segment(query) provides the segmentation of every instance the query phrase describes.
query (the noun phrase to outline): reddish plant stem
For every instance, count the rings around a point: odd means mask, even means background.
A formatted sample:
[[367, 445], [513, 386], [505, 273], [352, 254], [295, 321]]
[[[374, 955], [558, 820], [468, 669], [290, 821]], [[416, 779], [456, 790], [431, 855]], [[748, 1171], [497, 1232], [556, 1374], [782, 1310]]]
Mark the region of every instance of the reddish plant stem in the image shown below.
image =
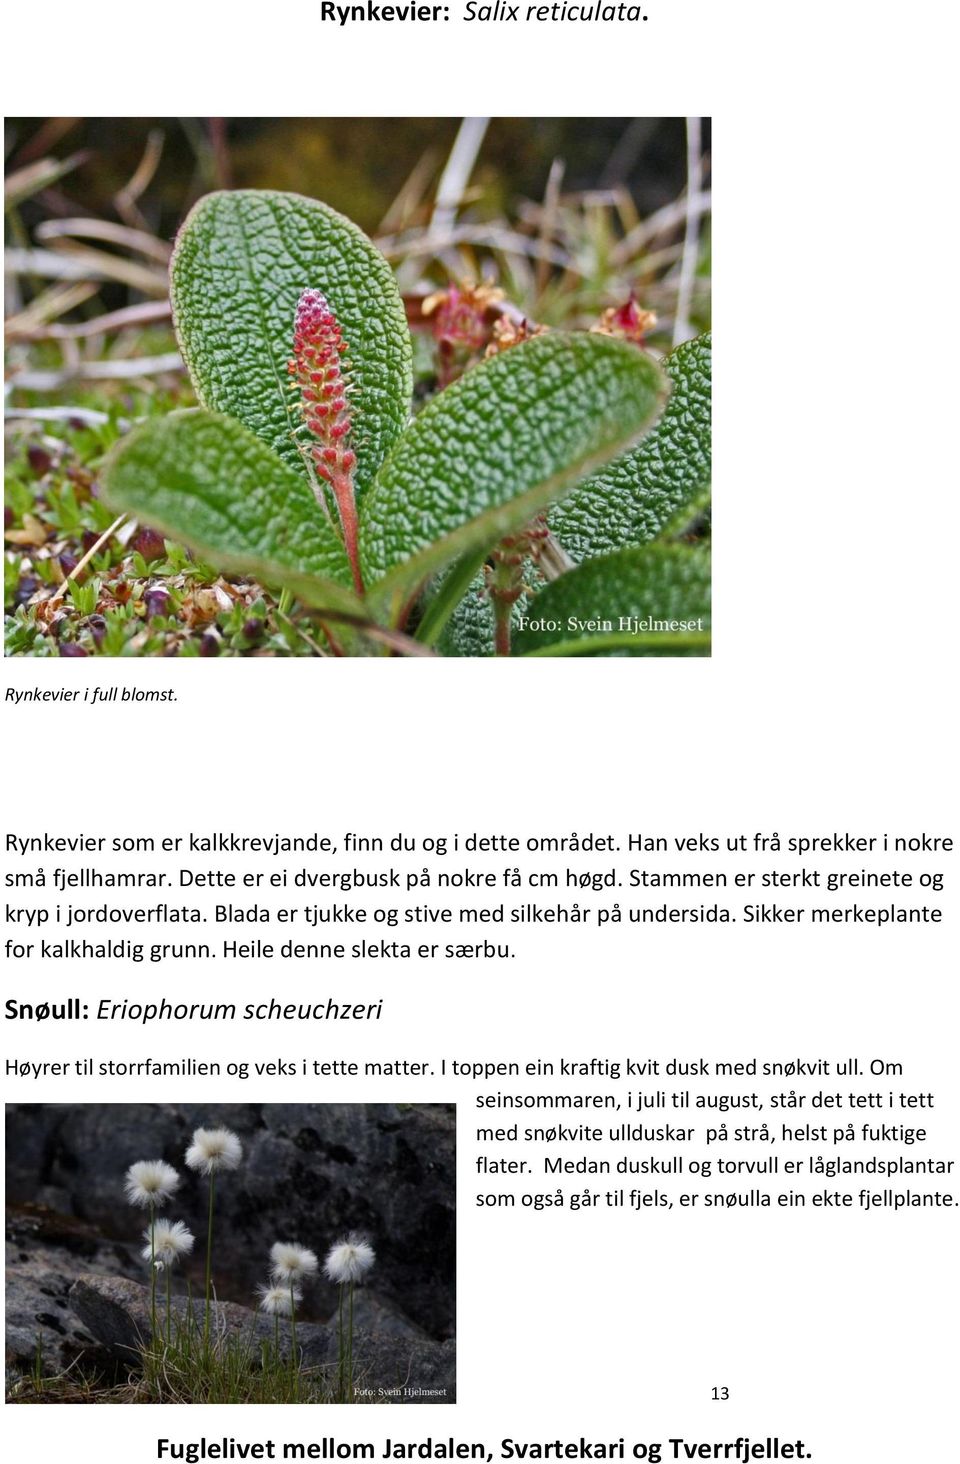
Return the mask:
[[331, 488], [337, 503], [347, 555], [350, 565], [356, 591], [361, 597], [364, 593], [364, 586], [361, 573], [359, 555], [359, 521], [352, 479], [349, 474], [335, 474], [331, 481]]
[[514, 605], [525, 591], [524, 568], [527, 558], [536, 557], [549, 534], [544, 516], [540, 515], [515, 534], [504, 537], [492, 552], [491, 561], [486, 570], [486, 587], [493, 606], [495, 630], [495, 651], [497, 655], [509, 655], [511, 646], [511, 622]]
[[495, 623], [495, 654], [502, 656], [509, 656], [511, 647], [511, 625], [513, 605], [513, 601], [506, 603], [498, 597], [494, 601]]

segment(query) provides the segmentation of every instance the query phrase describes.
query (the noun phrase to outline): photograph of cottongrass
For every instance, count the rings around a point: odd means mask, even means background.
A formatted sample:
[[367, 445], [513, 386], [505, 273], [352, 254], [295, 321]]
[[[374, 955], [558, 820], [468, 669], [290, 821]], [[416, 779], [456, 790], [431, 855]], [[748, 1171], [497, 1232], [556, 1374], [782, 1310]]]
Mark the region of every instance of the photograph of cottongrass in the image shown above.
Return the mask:
[[455, 1401], [455, 1109], [453, 1105], [324, 1104], [308, 1105], [14, 1105], [6, 1108], [6, 1322], [7, 1402], [25, 1403], [449, 1403]]

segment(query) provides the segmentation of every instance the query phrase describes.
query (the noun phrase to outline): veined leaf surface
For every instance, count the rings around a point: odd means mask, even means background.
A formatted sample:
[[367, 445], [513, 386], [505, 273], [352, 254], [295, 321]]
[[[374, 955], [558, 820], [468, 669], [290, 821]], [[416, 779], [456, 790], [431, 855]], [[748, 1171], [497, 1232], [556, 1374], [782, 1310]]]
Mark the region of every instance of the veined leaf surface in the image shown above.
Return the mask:
[[549, 514], [551, 527], [570, 555], [579, 562], [623, 547], [644, 545], [663, 531], [684, 510], [693, 506], [709, 490], [711, 470], [711, 336], [707, 334], [678, 347], [663, 363], [672, 385], [669, 401], [656, 427], [632, 450], [583, 483]]
[[222, 415], [193, 410], [146, 423], [121, 440], [108, 459], [103, 472], [103, 495], [113, 507], [131, 513], [169, 537], [186, 544], [214, 564], [229, 571], [250, 574], [270, 585], [282, 584], [288, 573], [315, 581], [311, 602], [352, 611], [356, 605], [346, 553], [339, 533], [318, 505], [306, 478], [283, 461], [236, 420]]
[[427, 405], [386, 459], [364, 503], [361, 528], [361, 558], [366, 585], [395, 611], [417, 585], [456, 557], [509, 535], [611, 458], [624, 452], [654, 422], [667, 394], [667, 381], [653, 359], [627, 343], [601, 335], [558, 332], [533, 338], [471, 370]]
[[296, 194], [263, 189], [209, 193], [196, 204], [179, 233], [171, 266], [171, 296], [176, 334], [199, 400], [206, 408], [236, 417], [297, 471], [305, 471], [295, 435], [300, 419], [295, 395], [289, 389], [287, 364], [291, 356], [295, 308], [304, 288], [320, 288], [334, 308], [348, 348], [352, 426], [351, 443], [357, 455], [356, 487], [360, 496], [409, 418], [412, 389], [411, 343], [403, 305], [388, 263], [358, 227], [328, 206]]
[[[710, 649], [711, 580], [708, 548], [658, 544], [593, 558], [552, 582], [531, 600], [524, 613], [529, 623], [514, 635], [513, 653], [532, 655], [707, 655]], [[645, 623], [651, 621], [674, 623], [664, 629]]]

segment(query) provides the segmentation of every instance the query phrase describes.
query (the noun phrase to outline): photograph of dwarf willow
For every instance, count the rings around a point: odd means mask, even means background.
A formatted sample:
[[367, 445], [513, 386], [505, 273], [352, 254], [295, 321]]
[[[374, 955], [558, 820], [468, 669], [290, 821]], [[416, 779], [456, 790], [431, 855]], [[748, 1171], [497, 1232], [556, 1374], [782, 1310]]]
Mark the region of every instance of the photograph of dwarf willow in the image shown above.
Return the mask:
[[[8, 1194], [16, 1227], [18, 1196], [56, 1192], [57, 1186], [34, 1187], [28, 1177], [36, 1150], [20, 1134], [46, 1132], [67, 1165], [78, 1209], [104, 1217], [96, 1246], [86, 1241], [82, 1271], [50, 1242], [35, 1266], [36, 1236], [7, 1267], [7, 1352], [13, 1371], [7, 1399], [16, 1402], [168, 1402], [401, 1403], [453, 1401], [453, 1110], [445, 1105], [236, 1106], [221, 1115], [175, 1108], [61, 1110], [57, 1105], [23, 1106], [7, 1115]], [[73, 1162], [106, 1123], [118, 1131], [113, 1151], [143, 1144], [147, 1154], [119, 1169], [109, 1161], [94, 1180]], [[52, 1235], [69, 1233], [70, 1223], [28, 1198], [21, 1223], [36, 1230], [38, 1214]], [[126, 1198], [126, 1221], [116, 1203]]]
[[[310, 193], [309, 147], [331, 122], [304, 118], [302, 187], [269, 185], [297, 171], [274, 158], [251, 172], [258, 186], [236, 186], [230, 161], [230, 126], [219, 126], [219, 164], [177, 219], [176, 238], [146, 240], [144, 228], [75, 219], [76, 236], [139, 249], [168, 266], [148, 318], [168, 321], [173, 349], [159, 354], [178, 389], [118, 421], [109, 414], [90, 478], [71, 477], [65, 517], [84, 534], [61, 564], [63, 501], [51, 489], [74, 449], [46, 423], [44, 442], [16, 473], [8, 540], [13, 602], [6, 647], [12, 654], [270, 655], [434, 657], [702, 656], [710, 653], [710, 370], [707, 122], [703, 119], [572, 119], [561, 134], [584, 179], [593, 178], [598, 138], [610, 152], [595, 187], [566, 191], [564, 155], [542, 163], [542, 203], [518, 196], [515, 218], [497, 218], [483, 191], [496, 130], [525, 124], [474, 118], [432, 125], [450, 142], [445, 166], [431, 148], [373, 237], [323, 192]], [[75, 381], [70, 368], [46, 375], [26, 365], [42, 305], [24, 300], [11, 375], [19, 441], [45, 420], [35, 384]], [[62, 218], [45, 219], [28, 176], [14, 175], [44, 246], [64, 239]], [[263, 138], [280, 136], [281, 121], [260, 118]], [[645, 217], [638, 196], [663, 201]], [[23, 251], [39, 269], [51, 252]], [[514, 142], [534, 146], [532, 123]], [[89, 361], [89, 381], [111, 377]]]

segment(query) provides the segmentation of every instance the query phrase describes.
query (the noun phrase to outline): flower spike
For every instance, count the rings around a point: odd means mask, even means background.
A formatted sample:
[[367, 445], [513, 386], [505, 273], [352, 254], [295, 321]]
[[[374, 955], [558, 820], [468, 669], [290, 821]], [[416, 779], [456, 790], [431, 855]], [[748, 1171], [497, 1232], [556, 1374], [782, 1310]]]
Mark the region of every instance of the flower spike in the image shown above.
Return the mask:
[[336, 501], [355, 587], [360, 594], [364, 593], [359, 564], [358, 523], [354, 483], [356, 455], [349, 443], [352, 427], [343, 362], [348, 350], [333, 309], [320, 289], [307, 288], [300, 295], [294, 321], [293, 359], [288, 363], [288, 372], [298, 393], [303, 423], [311, 437], [310, 451], [317, 476], [329, 485]]

